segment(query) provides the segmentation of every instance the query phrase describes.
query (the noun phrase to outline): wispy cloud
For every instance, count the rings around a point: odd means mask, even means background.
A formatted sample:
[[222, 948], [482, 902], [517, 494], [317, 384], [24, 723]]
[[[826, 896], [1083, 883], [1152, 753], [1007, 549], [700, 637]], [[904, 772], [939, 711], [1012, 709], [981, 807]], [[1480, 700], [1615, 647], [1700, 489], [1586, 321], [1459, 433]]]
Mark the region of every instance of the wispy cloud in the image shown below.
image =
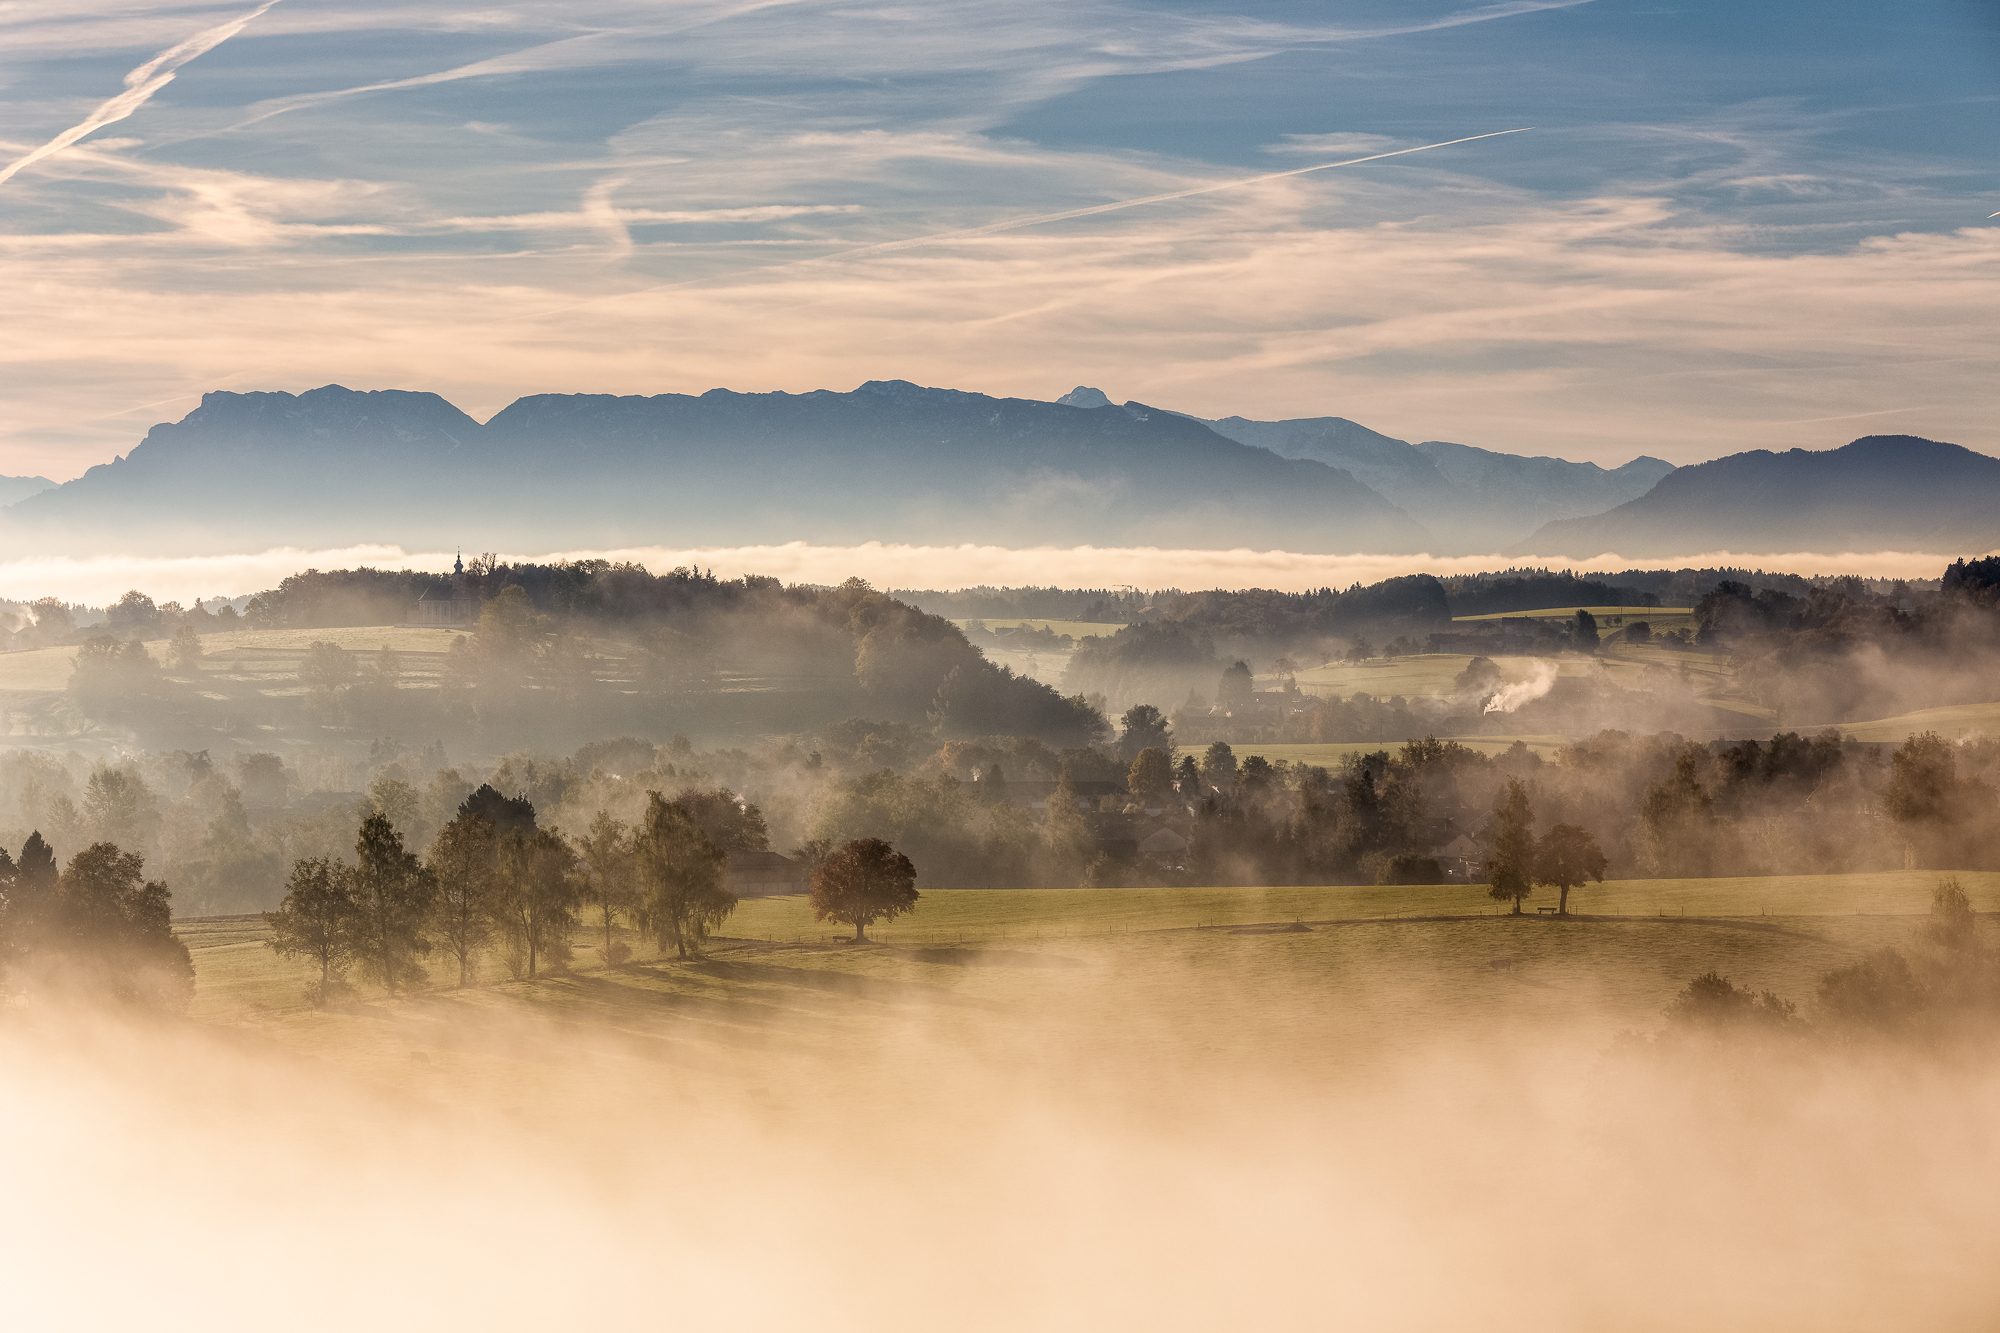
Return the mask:
[[0, 183], [4, 183], [25, 169], [59, 154], [104, 127], [128, 118], [171, 82], [181, 68], [235, 36], [275, 6], [280, 0], [266, 0], [254, 9], [238, 17], [207, 28], [165, 50], [126, 74], [122, 91], [99, 105], [89, 116], [44, 143], [0, 167]]

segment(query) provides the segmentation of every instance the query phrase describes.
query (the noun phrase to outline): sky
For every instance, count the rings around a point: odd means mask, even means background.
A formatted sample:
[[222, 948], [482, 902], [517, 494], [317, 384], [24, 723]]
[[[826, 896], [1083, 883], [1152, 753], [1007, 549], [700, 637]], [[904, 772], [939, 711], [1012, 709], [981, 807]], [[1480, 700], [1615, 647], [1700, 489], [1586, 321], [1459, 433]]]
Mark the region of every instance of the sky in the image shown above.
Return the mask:
[[0, 472], [73, 476], [188, 411], [206, 389], [424, 388], [483, 418], [524, 393], [846, 388], [879, 377], [1049, 399], [1078, 384], [1201, 415], [1343, 415], [1392, 434], [1617, 463], [1642, 451], [1682, 463], [1751, 447], [1831, 447], [1861, 434], [1905, 431], [2000, 451], [2000, 172], [2000, 5], [1988, 0], [1498, 0], [1226, 0], [1202, 4], [1091, 0], [542, 0], [490, 6], [427, 0], [240, 0], [231, 4], [0, 0]]

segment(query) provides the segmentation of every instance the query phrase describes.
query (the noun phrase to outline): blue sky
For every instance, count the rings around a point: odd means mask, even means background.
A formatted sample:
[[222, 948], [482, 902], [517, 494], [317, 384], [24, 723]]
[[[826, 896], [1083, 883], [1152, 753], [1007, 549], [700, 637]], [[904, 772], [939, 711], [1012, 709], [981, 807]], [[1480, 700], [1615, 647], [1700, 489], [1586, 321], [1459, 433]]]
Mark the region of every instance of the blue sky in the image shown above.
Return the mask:
[[[13, 305], [0, 351], [0, 469], [74, 475], [217, 388], [433, 387], [481, 416], [524, 392], [838, 388], [884, 376], [1047, 398], [1085, 381], [1113, 394], [1216, 415], [1342, 414], [1395, 434], [1616, 461], [1642, 451], [1684, 461], [1747, 447], [1826, 447], [1875, 430], [1911, 430], [1994, 450], [2000, 337], [2000, 8], [1989, 1], [1677, 3], [1649, 0], [1147, 4], [1096, 0], [450, 4], [429, 0], [281, 0], [269, 6], [0, 0], [0, 279]], [[1296, 176], [1276, 172], [1521, 127], [1533, 131]], [[1055, 214], [1230, 182], [1231, 188], [1061, 220]]]

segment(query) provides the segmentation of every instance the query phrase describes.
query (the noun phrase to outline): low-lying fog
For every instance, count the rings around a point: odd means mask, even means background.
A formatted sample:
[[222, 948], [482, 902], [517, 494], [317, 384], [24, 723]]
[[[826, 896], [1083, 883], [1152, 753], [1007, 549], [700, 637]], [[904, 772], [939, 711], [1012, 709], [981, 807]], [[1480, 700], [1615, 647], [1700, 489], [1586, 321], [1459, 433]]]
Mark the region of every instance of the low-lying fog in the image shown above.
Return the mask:
[[[1904, 552], [1763, 554], [1700, 552], [1669, 560], [1606, 556], [1558, 561], [1504, 554], [1466, 556], [1320, 555], [1258, 549], [1192, 550], [1158, 548], [927, 546], [874, 543], [852, 546], [795, 544], [695, 549], [665, 547], [501, 555], [504, 562], [602, 559], [637, 562], [658, 571], [687, 566], [715, 569], [730, 577], [751, 574], [830, 586], [857, 575], [878, 587], [1069, 586], [1302, 590], [1372, 582], [1422, 572], [1445, 577], [1531, 564], [1557, 564], [1580, 573], [1668, 567], [1750, 568], [1798, 574], [1930, 579], [1956, 555]], [[46, 596], [95, 605], [107, 604], [136, 586], [160, 601], [232, 596], [272, 587], [305, 568], [450, 569], [453, 550], [411, 552], [395, 546], [357, 546], [325, 550], [284, 549], [193, 557], [61, 557], [0, 561], [0, 599], [30, 600]], [[477, 548], [478, 533], [468, 533], [467, 551]]]
[[1793, 1055], [1617, 1040], [1600, 996], [1536, 983], [1521, 1004], [1484, 1016], [1406, 976], [1334, 977], [1235, 955], [1223, 968], [1191, 951], [1124, 966], [1074, 946], [966, 957], [952, 971], [988, 970], [975, 984], [882, 996], [861, 977], [826, 973], [812, 1023], [699, 1003], [648, 1013], [551, 1000], [491, 991], [234, 1027], [142, 1026], [21, 1011], [0, 1030], [0, 1264], [12, 1328], [539, 1329], [581, 1327], [889, 1329], [1939, 1329], [1991, 1327], [2000, 1296], [1990, 1243], [2000, 1229], [2000, 1070], [1846, 1051]]

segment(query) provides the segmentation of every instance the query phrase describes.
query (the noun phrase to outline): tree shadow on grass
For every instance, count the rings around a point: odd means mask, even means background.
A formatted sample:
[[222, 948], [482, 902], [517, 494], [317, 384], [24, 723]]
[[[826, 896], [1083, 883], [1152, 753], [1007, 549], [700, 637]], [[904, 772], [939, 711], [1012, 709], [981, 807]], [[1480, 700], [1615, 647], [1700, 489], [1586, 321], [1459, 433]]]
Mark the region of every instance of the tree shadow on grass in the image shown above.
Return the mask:
[[827, 969], [797, 968], [773, 964], [709, 957], [684, 965], [694, 972], [734, 985], [751, 985], [771, 988], [793, 995], [814, 995], [864, 1001], [871, 1004], [902, 1006], [920, 1002], [972, 1007], [973, 1002], [949, 988], [923, 981], [887, 978]]
[[1038, 970], [1072, 970], [1086, 968], [1090, 965], [1084, 960], [1065, 956], [1028, 951], [985, 948], [974, 946], [941, 946], [909, 949], [901, 955], [919, 963], [959, 967], [987, 967]]

